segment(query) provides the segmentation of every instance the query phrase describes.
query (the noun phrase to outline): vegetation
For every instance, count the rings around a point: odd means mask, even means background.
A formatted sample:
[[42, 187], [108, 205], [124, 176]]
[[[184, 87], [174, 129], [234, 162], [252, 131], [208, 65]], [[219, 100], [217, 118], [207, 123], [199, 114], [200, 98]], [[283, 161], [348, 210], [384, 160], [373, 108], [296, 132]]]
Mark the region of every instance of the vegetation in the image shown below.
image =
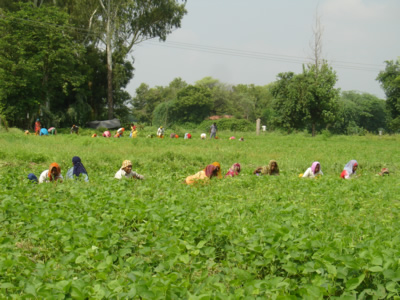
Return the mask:
[[[83, 130], [80, 136], [67, 134], [47, 137], [24, 136], [22, 132], [11, 127], [10, 133], [0, 133], [0, 179], [2, 183], [0, 194], [0, 298], [65, 298], [80, 299], [131, 298], [154, 299], [176, 298], [187, 299], [236, 298], [309, 299], [336, 298], [362, 299], [377, 298], [398, 299], [400, 287], [399, 243], [400, 217], [399, 189], [397, 171], [399, 167], [398, 136], [374, 136], [352, 137], [319, 135], [313, 139], [309, 134], [285, 135], [270, 133], [259, 136], [241, 132], [246, 141], [228, 140], [230, 132], [219, 132], [220, 140], [199, 140], [200, 132], [194, 131], [192, 140], [144, 138], [156, 128], [141, 131], [137, 139], [92, 138]], [[53, 161], [59, 162], [64, 176], [74, 155], [80, 156], [89, 174], [90, 182], [68, 181], [58, 184], [29, 184], [25, 176], [32, 172], [38, 175]], [[220, 161], [224, 173], [235, 161], [242, 164], [242, 173], [239, 177], [213, 180], [206, 186], [189, 187], [181, 183], [186, 176], [193, 174], [213, 161]], [[113, 176], [124, 159], [130, 159], [136, 171], [147, 176], [144, 181], [113, 180]], [[257, 166], [267, 164], [270, 159], [277, 159], [282, 176], [266, 177], [253, 176], [252, 172]], [[338, 177], [343, 167], [349, 159], [357, 159], [360, 164], [359, 179], [345, 181]], [[315, 180], [297, 178], [315, 160], [320, 161], [325, 175]], [[392, 174], [383, 178], [376, 175], [382, 167], [388, 167]]]

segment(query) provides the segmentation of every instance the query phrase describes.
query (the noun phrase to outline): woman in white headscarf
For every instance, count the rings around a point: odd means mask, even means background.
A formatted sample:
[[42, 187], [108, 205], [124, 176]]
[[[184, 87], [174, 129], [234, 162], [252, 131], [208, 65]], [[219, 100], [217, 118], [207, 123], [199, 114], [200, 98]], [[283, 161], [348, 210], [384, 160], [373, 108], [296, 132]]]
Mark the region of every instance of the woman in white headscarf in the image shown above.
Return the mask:
[[356, 171], [358, 167], [358, 164], [356, 160], [351, 160], [345, 165], [344, 169], [341, 174], [340, 177], [344, 179], [349, 179], [355, 176], [356, 175]]

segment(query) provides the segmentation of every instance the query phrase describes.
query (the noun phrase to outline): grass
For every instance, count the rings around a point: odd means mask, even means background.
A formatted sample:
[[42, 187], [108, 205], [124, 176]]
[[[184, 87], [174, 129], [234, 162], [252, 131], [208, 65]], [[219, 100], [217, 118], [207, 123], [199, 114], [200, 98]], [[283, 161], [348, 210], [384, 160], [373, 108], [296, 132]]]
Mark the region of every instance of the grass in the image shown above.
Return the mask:
[[[0, 296], [11, 298], [96, 298], [190, 299], [265, 298], [293, 299], [300, 298], [398, 298], [400, 288], [399, 243], [400, 186], [397, 173], [400, 161], [397, 136], [370, 136], [360, 137], [338, 136], [312, 138], [304, 134], [295, 135], [236, 133], [236, 137], [244, 135], [245, 141], [229, 140], [230, 132], [219, 132], [220, 140], [199, 140], [200, 132], [193, 132], [193, 140], [144, 138], [156, 128], [146, 128], [137, 139], [90, 138], [90, 132], [82, 132], [80, 136], [65, 134], [47, 137], [25, 136], [17, 130], [0, 134], [0, 180], [2, 184], [0, 195]], [[74, 155], [80, 156], [89, 174], [90, 183], [65, 181], [61, 184], [29, 185], [25, 176], [32, 172], [38, 175], [54, 161], [59, 163], [64, 176]], [[213, 161], [220, 161], [224, 174], [235, 161], [242, 164], [242, 174], [238, 177], [211, 181], [210, 185], [190, 187], [181, 183], [185, 177], [200, 170]], [[147, 178], [143, 181], [117, 181], [112, 178], [124, 159], [133, 161], [133, 169]], [[270, 159], [277, 159], [281, 172], [280, 177], [259, 177], [251, 175], [255, 167], [267, 164]], [[344, 166], [352, 158], [360, 163], [360, 179], [345, 181], [338, 177]], [[325, 176], [316, 180], [297, 178], [316, 160], [320, 161]], [[392, 175], [383, 178], [376, 175], [382, 167], [388, 167]]]

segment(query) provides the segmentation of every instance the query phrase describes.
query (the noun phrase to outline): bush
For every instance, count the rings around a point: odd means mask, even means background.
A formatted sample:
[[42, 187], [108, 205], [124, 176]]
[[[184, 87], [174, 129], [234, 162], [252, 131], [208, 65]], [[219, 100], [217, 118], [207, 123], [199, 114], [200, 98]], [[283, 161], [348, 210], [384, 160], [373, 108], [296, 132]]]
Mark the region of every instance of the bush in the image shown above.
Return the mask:
[[215, 122], [217, 125], [218, 130], [240, 131], [244, 132], [249, 131], [255, 131], [256, 129], [256, 124], [244, 119], [220, 119], [218, 120], [206, 120], [201, 123], [198, 127], [198, 129], [204, 131], [202, 130], [208, 131], [211, 125]]

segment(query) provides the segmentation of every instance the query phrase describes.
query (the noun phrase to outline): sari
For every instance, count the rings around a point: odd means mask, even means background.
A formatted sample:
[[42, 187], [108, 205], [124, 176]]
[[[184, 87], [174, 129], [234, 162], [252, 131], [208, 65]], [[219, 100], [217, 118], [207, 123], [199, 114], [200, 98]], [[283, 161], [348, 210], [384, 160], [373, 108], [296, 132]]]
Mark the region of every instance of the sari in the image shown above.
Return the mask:
[[212, 165], [207, 165], [205, 169], [196, 173], [196, 174], [189, 176], [185, 179], [185, 183], [189, 185], [193, 184], [200, 181], [207, 181], [211, 178], [212, 178], [217, 168], [216, 166], [211, 164]]
[[241, 167], [239, 163], [234, 163], [236, 164], [233, 164], [231, 168], [228, 171], [225, 176], [226, 177], [230, 176], [233, 177], [239, 175], [240, 171], [241, 171]]
[[[261, 172], [262, 175], [279, 175], [279, 168], [277, 162], [278, 161], [272, 160], [271, 159], [268, 165], [269, 166], [266, 166], [262, 167]], [[271, 167], [274, 162], [276, 166], [273, 171], [272, 169], [271, 171]]]
[[[53, 180], [57, 181], [57, 180], [60, 176], [61, 172], [60, 167], [57, 163], [51, 163], [49, 169], [48, 173], [49, 181], [53, 181]], [[53, 179], [52, 173], [52, 169], [55, 168], [56, 168], [56, 174], [54, 178]]]
[[220, 163], [216, 162], [214, 162], [211, 164], [218, 168], [217, 175], [217, 176], [220, 180], [222, 178], [222, 174], [221, 167]]

